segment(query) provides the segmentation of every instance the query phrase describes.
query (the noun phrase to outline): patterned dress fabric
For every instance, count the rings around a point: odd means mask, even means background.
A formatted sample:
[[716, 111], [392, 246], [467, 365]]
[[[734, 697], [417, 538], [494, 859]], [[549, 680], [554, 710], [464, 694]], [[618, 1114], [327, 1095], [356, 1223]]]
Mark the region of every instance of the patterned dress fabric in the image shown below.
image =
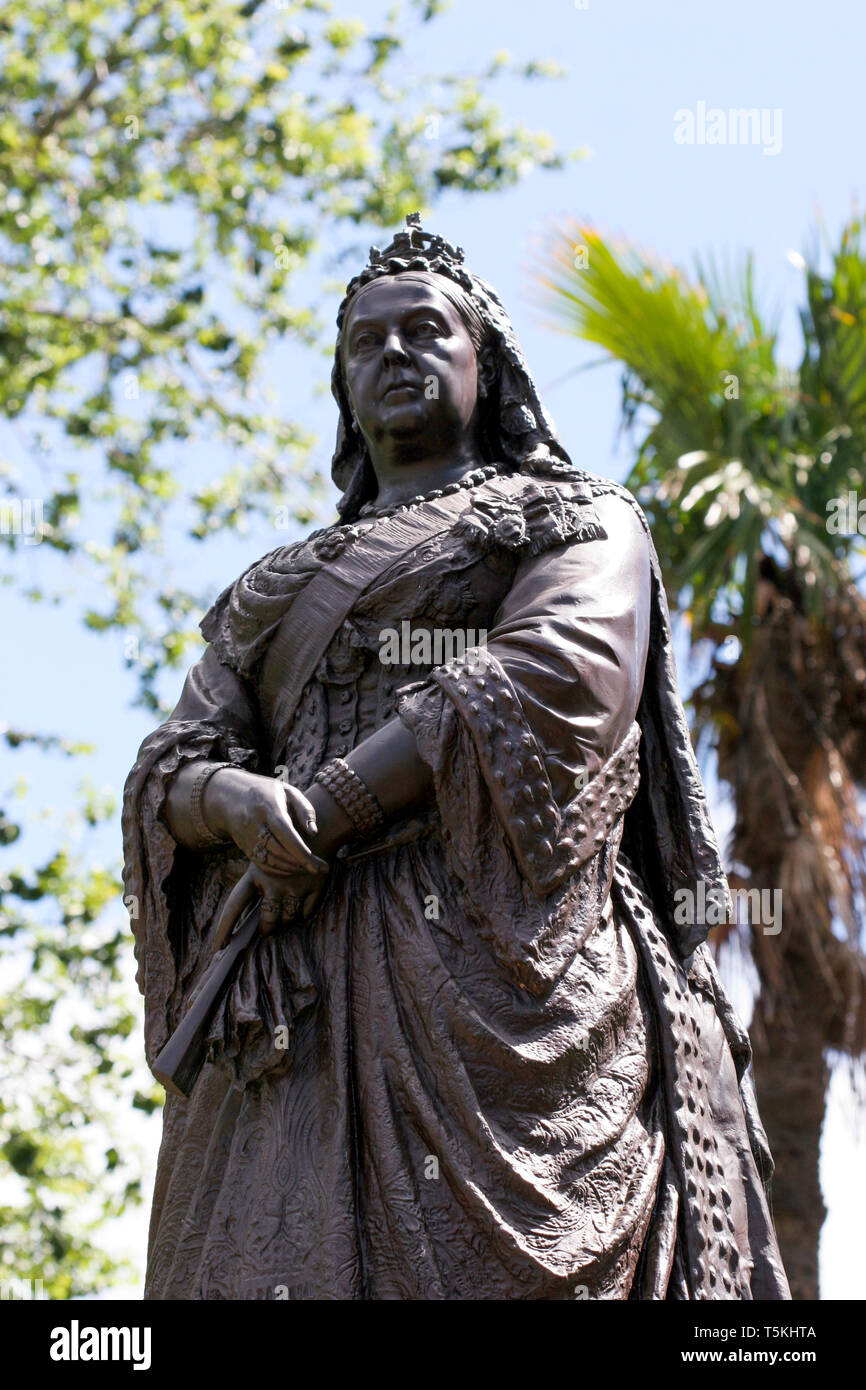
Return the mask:
[[[403, 720], [432, 772], [435, 801], [338, 858], [315, 916], [252, 945], [210, 1026], [209, 1059], [189, 1100], [168, 1095], [153, 1207], [146, 1296], [155, 1299], [736, 1299], [789, 1297], [763, 1190], [772, 1169], [750, 1087], [748, 1041], [723, 994], [699, 925], [674, 924], [674, 893], [682, 886], [726, 886], [676, 685], [667, 610], [657, 560], [641, 511], [626, 490], [573, 469], [570, 477], [489, 476], [452, 499], [452, 521], [433, 526], [424, 500], [410, 510], [426, 539], [399, 553], [395, 519], [370, 515], [278, 550], [250, 568], [216, 603], [201, 627], [209, 643], [169, 720], [145, 741], [127, 783], [124, 814], [126, 892], [138, 896], [137, 950], [150, 1062], [170, 1035], [213, 952], [213, 922], [246, 865], [230, 847], [195, 852], [175, 845], [163, 817], [170, 781], [184, 761], [208, 758], [281, 776], [304, 789], [327, 759], [344, 755], [390, 719]], [[292, 643], [316, 617], [304, 594], [324, 568], [338, 564], [374, 574], [333, 632], [312, 676], [290, 702]], [[439, 651], [442, 632], [477, 635], [466, 652]], [[384, 633], [411, 631], [393, 663], [382, 661]]]

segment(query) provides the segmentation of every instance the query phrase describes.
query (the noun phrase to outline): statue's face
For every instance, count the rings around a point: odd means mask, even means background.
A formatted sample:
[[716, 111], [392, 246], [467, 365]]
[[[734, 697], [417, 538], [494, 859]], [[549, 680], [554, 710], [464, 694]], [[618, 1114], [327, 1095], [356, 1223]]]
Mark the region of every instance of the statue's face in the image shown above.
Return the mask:
[[348, 312], [343, 335], [343, 372], [351, 402], [364, 436], [371, 445], [386, 439], [411, 441], [422, 434], [427, 443], [446, 446], [474, 432], [478, 392], [476, 350], [460, 314], [436, 286], [434, 279], [397, 276], [375, 282], [358, 297]]

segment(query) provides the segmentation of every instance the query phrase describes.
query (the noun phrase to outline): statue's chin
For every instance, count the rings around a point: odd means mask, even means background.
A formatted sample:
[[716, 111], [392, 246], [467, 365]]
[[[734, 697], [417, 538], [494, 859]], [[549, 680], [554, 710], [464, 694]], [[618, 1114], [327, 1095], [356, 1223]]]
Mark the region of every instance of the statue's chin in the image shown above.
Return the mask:
[[414, 438], [429, 438], [433, 425], [427, 403], [423, 398], [419, 401], [397, 401], [389, 408], [382, 410], [379, 419], [379, 430], [382, 435], [394, 439], [409, 441]]
[[403, 391], [389, 393], [379, 407], [379, 421], [387, 427], [391, 428], [403, 421], [418, 423], [426, 420], [429, 414], [429, 403], [420, 391], [407, 389]]

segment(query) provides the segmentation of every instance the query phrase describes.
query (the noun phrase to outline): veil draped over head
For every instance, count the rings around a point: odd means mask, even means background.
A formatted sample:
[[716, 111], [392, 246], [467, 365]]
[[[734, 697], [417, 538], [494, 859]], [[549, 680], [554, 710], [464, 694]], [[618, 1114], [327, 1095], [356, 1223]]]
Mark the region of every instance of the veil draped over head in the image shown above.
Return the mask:
[[538, 395], [509, 318], [495, 290], [464, 266], [464, 250], [420, 229], [420, 214], [409, 214], [406, 229], [398, 232], [384, 251], [371, 246], [369, 264], [349, 284], [337, 316], [338, 331], [332, 375], [332, 391], [340, 411], [331, 474], [343, 495], [337, 507], [343, 522], [354, 521], [360, 507], [375, 496], [376, 484], [364, 439], [354, 424], [342, 367], [341, 347], [346, 315], [360, 292], [379, 278], [408, 272], [437, 276], [440, 290], [461, 314], [477, 349], [489, 353], [496, 372], [481, 403], [480, 444], [485, 462], [501, 464], [506, 470], [553, 475], [570, 473], [573, 466]]

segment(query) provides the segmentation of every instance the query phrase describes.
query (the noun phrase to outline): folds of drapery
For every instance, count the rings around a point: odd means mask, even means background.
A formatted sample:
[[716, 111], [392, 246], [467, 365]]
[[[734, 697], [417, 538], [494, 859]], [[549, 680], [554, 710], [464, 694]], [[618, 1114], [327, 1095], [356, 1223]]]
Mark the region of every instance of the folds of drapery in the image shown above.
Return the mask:
[[[176, 844], [164, 820], [164, 805], [172, 779], [184, 763], [198, 760], [223, 761], [252, 770], [259, 768], [261, 733], [254, 695], [247, 684], [209, 650], [189, 673], [179, 702], [170, 719], [145, 740], [125, 785], [123, 820], [125, 897], [132, 905], [139, 987], [145, 998], [145, 1044], [147, 1060], [151, 1065], [180, 1019], [187, 1000], [213, 955], [213, 927], [223, 902], [247, 866], [233, 847], [194, 852]], [[286, 1066], [297, 1017], [314, 1003], [316, 992], [300, 942], [289, 933], [255, 941], [236, 973], [229, 992], [215, 1011], [209, 1033], [211, 1052], [230, 1060], [240, 1084], [265, 1071]]]
[[[251, 953], [211, 1031], [212, 1050], [245, 1098], [232, 1101], [232, 1127], [201, 1192], [174, 1178], [195, 1258], [184, 1262], [183, 1286], [200, 1292], [167, 1294], [173, 1275], [157, 1281], [163, 1296], [266, 1296], [255, 1210], [229, 1217], [231, 1191], [253, 1195], [268, 1177], [242, 1140], [249, 1107], [272, 1105], [287, 1124], [281, 1086], [297, 1087], [314, 1112], [319, 1102], [311, 1038], [324, 1028], [335, 1144], [358, 1127], [344, 1163], [357, 1162], [360, 1143], [380, 1190], [363, 1195], [367, 1270], [353, 1267], [344, 1296], [424, 1297], [420, 1287], [461, 1288], [463, 1254], [446, 1237], [449, 1221], [465, 1223], [476, 1253], [493, 1241], [488, 1285], [521, 1297], [567, 1296], [578, 1285], [595, 1297], [627, 1297], [659, 1192], [667, 1130], [653, 1097], [644, 1010], [635, 987], [614, 999], [608, 988], [638, 968], [625, 926], [604, 915], [621, 838], [640, 868], [657, 920], [686, 961], [701, 939], [672, 925], [675, 889], [724, 880], [676, 684], [668, 617], [657, 559], [633, 507], [615, 495], [598, 506], [611, 544], [568, 544], [524, 560], [493, 621], [486, 648], [405, 689], [397, 707], [434, 774], [439, 834], [340, 866], [309, 931], [272, 938]], [[230, 670], [225, 647], [196, 666], [171, 721], [146, 742], [126, 789], [127, 891], [140, 896], [139, 959], [148, 1012], [148, 1055], [159, 1050], [207, 953], [207, 926], [239, 867], [222, 850], [194, 857], [175, 849], [160, 816], [169, 779], [183, 758], [212, 756], [254, 767], [267, 740], [267, 710], [257, 707], [255, 677]], [[406, 1093], [403, 1120], [394, 1118], [395, 1088], [407, 1066], [429, 1076], [439, 1066], [436, 1107], [451, 1094], [458, 1115], [471, 1113], [456, 1097], [467, 1074], [483, 1125], [471, 1140], [453, 1130], [441, 1140], [466, 1160], [449, 1175], [458, 1206], [407, 1169], [407, 1144], [429, 1129], [431, 1097]], [[202, 1140], [204, 1089], [188, 1105], [174, 1103], [164, 1166]], [[275, 1282], [310, 1291], [329, 1275], [293, 1265], [290, 1229], [270, 1270]], [[747, 1044], [719, 989], [714, 1003], [741, 1075], [748, 1061]], [[304, 1014], [308, 1036], [301, 1051], [274, 1053], [273, 1026], [283, 1020], [292, 1032]], [[408, 1247], [394, 1264], [393, 1200], [402, 1191]], [[765, 1158], [744, 1079], [746, 1149]], [[193, 1216], [208, 1206], [207, 1224], [234, 1231], [216, 1250]], [[444, 1027], [454, 1041], [444, 1074], [429, 1048]], [[360, 1213], [344, 1210], [336, 1221], [348, 1249]], [[354, 1100], [344, 1094], [338, 1054], [352, 1057]], [[333, 1202], [346, 1203], [352, 1175], [334, 1173]], [[418, 1247], [439, 1229], [442, 1247], [419, 1262]], [[173, 1237], [155, 1213], [160, 1260]], [[438, 856], [447, 874], [437, 881], [419, 867]], [[508, 1042], [494, 1069], [487, 1066], [492, 1038]], [[430, 894], [448, 910], [429, 921]], [[654, 1224], [662, 1266], [671, 1252]], [[332, 991], [327, 971], [337, 968], [342, 984]], [[318, 948], [319, 932], [330, 941], [326, 962]], [[408, 1054], [405, 1020], [417, 1020]], [[378, 1179], [388, 1171], [390, 1199]]]
[[623, 1298], [628, 1296], [654, 1205], [665, 1150], [636, 955], [627, 933], [608, 910], [599, 914], [597, 880], [579, 874], [520, 928], [531, 955], [531, 924], [548, 947], [527, 972], [509, 935], [532, 901], [487, 790], [470, 733], [442, 696], [440, 810], [446, 827], [462, 822], [461, 863], [479, 859], [478, 878], [454, 873], [453, 843], [439, 833], [334, 867], [326, 897], [313, 920], [297, 933], [321, 992], [299, 1025], [289, 1069], [268, 1071], [240, 1089], [225, 1091], [226, 1068], [207, 1066], [189, 1102], [171, 1098], [151, 1244], [149, 1296], [165, 1298]]

